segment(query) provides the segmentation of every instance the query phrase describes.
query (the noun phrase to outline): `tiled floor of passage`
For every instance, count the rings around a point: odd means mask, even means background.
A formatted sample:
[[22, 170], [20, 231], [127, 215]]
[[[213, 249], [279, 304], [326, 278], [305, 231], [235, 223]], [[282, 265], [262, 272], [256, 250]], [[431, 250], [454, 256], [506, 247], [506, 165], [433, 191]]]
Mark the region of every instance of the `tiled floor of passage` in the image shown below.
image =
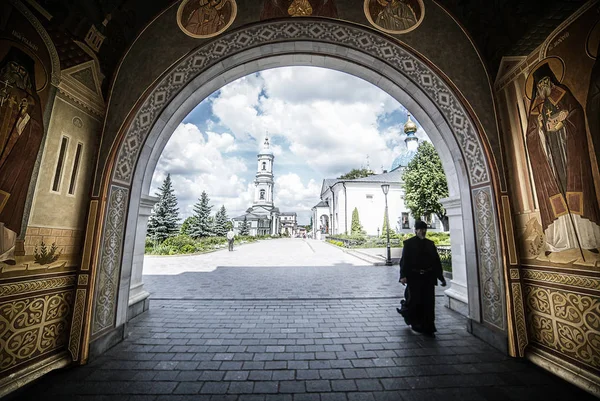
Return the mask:
[[510, 358], [465, 332], [465, 319], [441, 306], [444, 297], [438, 297], [437, 339], [429, 339], [412, 332], [404, 324], [395, 310], [398, 299], [263, 300], [213, 301], [194, 300], [153, 301], [149, 312], [133, 320], [128, 327], [130, 334], [127, 339], [88, 365], [51, 374], [19, 394], [19, 400], [112, 400], [135, 401], [234, 400], [238, 401], [431, 400], [588, 400], [590, 396], [573, 386], [525, 361]]

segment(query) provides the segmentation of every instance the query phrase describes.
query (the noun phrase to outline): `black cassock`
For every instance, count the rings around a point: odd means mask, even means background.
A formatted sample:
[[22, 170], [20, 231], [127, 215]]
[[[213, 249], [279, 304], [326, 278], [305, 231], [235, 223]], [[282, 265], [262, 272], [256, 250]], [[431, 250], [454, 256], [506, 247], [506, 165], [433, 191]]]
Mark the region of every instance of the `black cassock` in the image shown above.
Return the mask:
[[438, 278], [442, 283], [446, 282], [443, 276], [440, 258], [434, 243], [428, 239], [421, 239], [416, 236], [404, 241], [402, 256], [400, 262], [400, 279], [407, 278], [407, 287], [405, 291], [405, 299], [402, 303], [402, 307], [399, 311], [407, 324], [412, 326], [415, 331], [431, 334], [436, 331], [434, 322], [435, 316], [435, 288]]

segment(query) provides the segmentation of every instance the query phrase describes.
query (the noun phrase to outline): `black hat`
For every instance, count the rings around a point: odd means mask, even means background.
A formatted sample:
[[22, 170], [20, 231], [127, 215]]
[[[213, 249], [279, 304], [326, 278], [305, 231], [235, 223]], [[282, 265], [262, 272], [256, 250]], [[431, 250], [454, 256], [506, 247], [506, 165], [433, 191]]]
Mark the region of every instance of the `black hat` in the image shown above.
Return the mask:
[[427, 229], [427, 224], [423, 221], [420, 220], [416, 222], [414, 228], [417, 229]]
[[556, 78], [553, 72], [548, 63], [544, 63], [537, 69], [533, 72], [534, 87], [535, 86], [536, 86], [539, 81], [545, 77], [549, 77], [552, 82], [556, 84], [558, 83]]

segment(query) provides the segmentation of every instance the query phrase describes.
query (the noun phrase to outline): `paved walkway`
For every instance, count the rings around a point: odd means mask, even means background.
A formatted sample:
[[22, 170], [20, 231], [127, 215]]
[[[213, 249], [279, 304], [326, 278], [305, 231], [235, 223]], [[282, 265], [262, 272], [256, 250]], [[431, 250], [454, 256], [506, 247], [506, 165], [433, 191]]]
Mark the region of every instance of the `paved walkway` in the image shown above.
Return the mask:
[[[173, 259], [149, 258], [145, 280], [153, 298], [150, 311], [134, 319], [128, 326], [129, 338], [86, 366], [52, 373], [18, 395], [18, 400], [84, 400], [163, 401], [208, 400], [255, 401], [486, 400], [589, 400], [590, 396], [527, 362], [507, 357], [466, 332], [464, 317], [443, 308], [443, 296], [437, 296], [437, 339], [432, 339], [416, 334], [406, 327], [395, 310], [401, 288], [397, 283], [397, 272], [394, 268], [368, 267], [337, 249], [315, 241], [278, 240], [243, 246], [232, 253], [225, 251], [183, 259], [192, 272], [172, 273]], [[227, 261], [240, 267], [217, 267]], [[261, 261], [248, 258], [256, 254]], [[178, 284], [179, 292], [169, 288]], [[236, 261], [235, 253], [245, 258]], [[202, 286], [207, 279], [211, 286]]]
[[403, 292], [398, 282], [398, 266], [374, 266], [345, 252], [339, 248], [321, 241], [297, 239], [279, 239], [241, 245], [231, 252], [225, 250], [203, 255], [174, 257], [145, 257], [144, 268], [144, 287], [155, 299], [291, 299], [389, 297], [398, 297]]

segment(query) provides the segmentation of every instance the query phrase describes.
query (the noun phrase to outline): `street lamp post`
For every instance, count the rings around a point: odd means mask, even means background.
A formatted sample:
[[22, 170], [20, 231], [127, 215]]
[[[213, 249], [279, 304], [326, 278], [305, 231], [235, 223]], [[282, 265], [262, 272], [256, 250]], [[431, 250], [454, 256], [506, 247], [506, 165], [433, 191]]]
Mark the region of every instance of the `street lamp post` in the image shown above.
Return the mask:
[[381, 187], [383, 192], [385, 196], [385, 213], [387, 228], [386, 236], [387, 238], [387, 246], [386, 244], [387, 252], [386, 262], [385, 265], [387, 266], [391, 266], [392, 264], [391, 255], [391, 251], [389, 233], [390, 229], [389, 224], [389, 216], [388, 212], [387, 193], [388, 195], [390, 185], [388, 184], [382, 184]]

